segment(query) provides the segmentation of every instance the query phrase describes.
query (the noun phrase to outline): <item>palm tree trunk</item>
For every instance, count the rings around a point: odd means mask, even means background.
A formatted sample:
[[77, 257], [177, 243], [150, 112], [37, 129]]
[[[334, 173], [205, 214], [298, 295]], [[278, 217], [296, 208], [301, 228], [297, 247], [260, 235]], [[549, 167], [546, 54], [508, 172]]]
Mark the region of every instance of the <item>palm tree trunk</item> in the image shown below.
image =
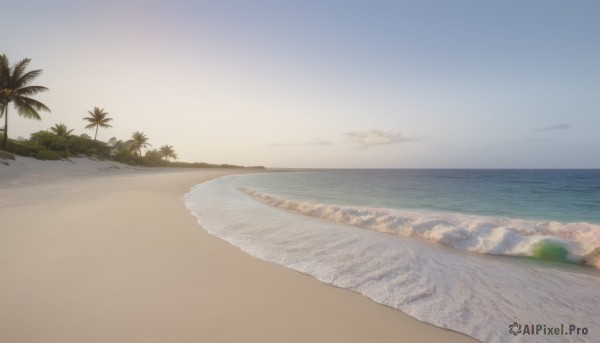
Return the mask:
[[8, 118], [7, 120], [8, 112], [8, 103], [5, 103], [3, 108], [4, 112], [5, 121], [3, 141], [3, 150], [7, 150], [8, 136], [8, 132], [7, 134], [8, 128]]
[[96, 125], [96, 130], [94, 140], [96, 140], [98, 129], [98, 125]]

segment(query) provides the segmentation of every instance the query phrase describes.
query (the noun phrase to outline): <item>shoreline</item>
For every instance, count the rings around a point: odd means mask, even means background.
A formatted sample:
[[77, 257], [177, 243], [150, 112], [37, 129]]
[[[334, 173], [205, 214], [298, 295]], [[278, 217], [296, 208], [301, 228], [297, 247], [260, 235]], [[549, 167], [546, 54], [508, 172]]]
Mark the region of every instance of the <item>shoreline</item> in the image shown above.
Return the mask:
[[0, 207], [0, 218], [4, 218], [0, 235], [0, 268], [4, 281], [0, 286], [0, 340], [20, 342], [194, 342], [201, 341], [224, 342], [285, 342], [332, 341], [355, 342], [438, 341], [457, 342], [476, 341], [470, 337], [421, 322], [399, 311], [376, 303], [357, 293], [323, 284], [312, 277], [253, 257], [224, 241], [207, 233], [186, 208], [181, 198], [192, 186], [221, 175], [254, 172], [253, 170], [187, 170], [101, 174], [10, 188], [4, 194], [15, 196]]

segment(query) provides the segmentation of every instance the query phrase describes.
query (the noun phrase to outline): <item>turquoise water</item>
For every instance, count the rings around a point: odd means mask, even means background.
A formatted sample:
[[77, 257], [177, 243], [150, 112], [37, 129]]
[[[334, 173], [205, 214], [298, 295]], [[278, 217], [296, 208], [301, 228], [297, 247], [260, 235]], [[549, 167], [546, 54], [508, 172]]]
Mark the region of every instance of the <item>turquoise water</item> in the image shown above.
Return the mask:
[[242, 184], [258, 191], [300, 201], [307, 201], [328, 204], [448, 212], [538, 220], [558, 221], [563, 223], [584, 222], [600, 224], [600, 170], [327, 170], [329, 171], [280, 173], [266, 175], [260, 174], [250, 175], [241, 180]]

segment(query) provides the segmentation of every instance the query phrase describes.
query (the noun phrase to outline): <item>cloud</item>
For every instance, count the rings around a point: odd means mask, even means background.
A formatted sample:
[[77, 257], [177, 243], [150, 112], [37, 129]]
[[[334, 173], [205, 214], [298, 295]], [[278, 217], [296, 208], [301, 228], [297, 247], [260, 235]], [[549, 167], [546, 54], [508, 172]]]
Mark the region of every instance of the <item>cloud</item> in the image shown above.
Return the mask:
[[418, 139], [403, 137], [400, 132], [388, 132], [377, 129], [372, 129], [367, 131], [354, 131], [346, 132], [342, 134], [345, 138], [351, 141], [356, 145], [361, 148], [368, 148], [376, 146], [396, 144], [405, 142], [414, 141]]
[[311, 139], [313, 140], [302, 142], [289, 142], [285, 143], [279, 142], [270, 143], [271, 146], [281, 147], [292, 146], [325, 146], [333, 144], [329, 141], [317, 138]]
[[564, 123], [559, 123], [557, 124], [535, 130], [535, 132], [542, 132], [553, 131], [566, 130], [571, 128], [571, 125]]

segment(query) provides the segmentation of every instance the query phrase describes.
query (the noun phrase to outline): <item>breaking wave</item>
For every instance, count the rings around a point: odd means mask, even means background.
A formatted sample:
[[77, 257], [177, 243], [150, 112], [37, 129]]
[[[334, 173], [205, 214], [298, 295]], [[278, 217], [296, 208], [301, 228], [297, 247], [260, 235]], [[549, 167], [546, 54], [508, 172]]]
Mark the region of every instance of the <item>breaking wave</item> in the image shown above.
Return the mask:
[[600, 226], [584, 222], [574, 223], [561, 223], [553, 221], [537, 221], [497, 217], [470, 215], [455, 213], [438, 213], [378, 208], [358, 207], [299, 202], [262, 193], [246, 187], [240, 187], [242, 191], [267, 204], [279, 208], [292, 211], [306, 215], [370, 230], [408, 237], [414, 237], [437, 242], [450, 247], [485, 254], [530, 257], [592, 265], [600, 269]]

